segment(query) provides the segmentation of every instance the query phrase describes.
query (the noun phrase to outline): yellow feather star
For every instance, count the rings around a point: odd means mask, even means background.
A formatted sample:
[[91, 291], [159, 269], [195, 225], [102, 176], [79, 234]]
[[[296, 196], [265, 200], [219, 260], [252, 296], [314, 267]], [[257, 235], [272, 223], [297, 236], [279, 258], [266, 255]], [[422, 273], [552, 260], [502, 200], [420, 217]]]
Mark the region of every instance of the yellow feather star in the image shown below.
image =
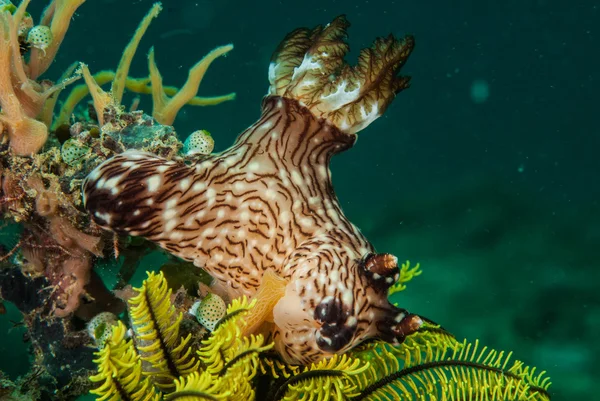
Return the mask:
[[[367, 342], [342, 355], [336, 355], [304, 367], [285, 364], [272, 350], [273, 344], [260, 335], [245, 335], [248, 317], [257, 303], [244, 297], [231, 301], [227, 313], [197, 351], [197, 357], [192, 355], [189, 335], [183, 339], [179, 334], [182, 316], [170, 301], [171, 292], [162, 274], [149, 273], [148, 278], [129, 303], [135, 341], [125, 339], [126, 329], [122, 322], [113, 327], [112, 336], [104, 348], [97, 353], [98, 374], [90, 378], [99, 385], [92, 393], [98, 395], [101, 401], [116, 401], [122, 399], [148, 401], [169, 400], [188, 401], [213, 400], [321, 401], [446, 400], [456, 401], [549, 400], [548, 388], [550, 383], [544, 372], [539, 373], [519, 361], [511, 362], [511, 355], [481, 347], [477, 343], [459, 342], [441, 327], [427, 322], [401, 345], [397, 346], [379, 341]], [[418, 274], [418, 266], [412, 268], [406, 263], [407, 281]], [[167, 370], [170, 365], [178, 366], [180, 374]]]

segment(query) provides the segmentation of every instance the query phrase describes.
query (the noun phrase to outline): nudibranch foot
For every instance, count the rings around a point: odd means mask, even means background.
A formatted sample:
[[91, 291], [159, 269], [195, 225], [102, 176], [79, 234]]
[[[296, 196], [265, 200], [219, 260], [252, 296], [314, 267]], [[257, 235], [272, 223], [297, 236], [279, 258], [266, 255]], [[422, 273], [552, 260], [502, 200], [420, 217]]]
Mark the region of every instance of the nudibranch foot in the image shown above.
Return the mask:
[[313, 29], [300, 28], [288, 34], [272, 57], [269, 68], [270, 94], [295, 99], [308, 108], [316, 117], [325, 119], [343, 131], [349, 133], [357, 133], [382, 115], [397, 93], [408, 87], [410, 78], [396, 75], [406, 62], [414, 47], [414, 39], [411, 35], [399, 40], [392, 35], [385, 38], [378, 38], [371, 47], [361, 50], [357, 66], [350, 66], [343, 60], [350, 47], [345, 41], [349, 24], [344, 16], [340, 16], [324, 27], [319, 26]]

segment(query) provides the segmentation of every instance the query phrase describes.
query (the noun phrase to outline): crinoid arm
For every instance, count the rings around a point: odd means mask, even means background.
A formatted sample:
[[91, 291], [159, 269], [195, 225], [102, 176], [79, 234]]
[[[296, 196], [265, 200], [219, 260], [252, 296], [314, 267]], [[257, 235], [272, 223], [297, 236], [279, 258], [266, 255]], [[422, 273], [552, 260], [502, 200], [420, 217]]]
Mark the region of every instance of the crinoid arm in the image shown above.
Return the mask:
[[296, 100], [307, 108], [317, 117], [328, 121], [345, 133], [356, 133], [365, 128], [376, 119], [382, 115], [397, 93], [408, 87], [410, 78], [397, 75], [407, 60], [414, 47], [414, 40], [411, 35], [399, 40], [392, 35], [385, 38], [377, 38], [370, 48], [363, 49], [355, 66], [348, 65], [343, 59], [350, 47], [345, 41], [349, 24], [344, 16], [340, 16], [324, 27], [319, 26], [313, 29], [301, 28], [290, 33], [283, 41], [274, 54], [269, 69], [269, 95], [280, 96]]

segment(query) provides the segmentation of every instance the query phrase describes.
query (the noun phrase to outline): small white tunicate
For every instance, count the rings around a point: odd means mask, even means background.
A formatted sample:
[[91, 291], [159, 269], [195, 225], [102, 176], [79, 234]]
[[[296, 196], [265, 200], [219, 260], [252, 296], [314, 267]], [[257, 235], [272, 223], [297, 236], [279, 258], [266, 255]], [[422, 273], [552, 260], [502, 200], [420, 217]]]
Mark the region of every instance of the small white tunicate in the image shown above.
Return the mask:
[[212, 137], [208, 131], [204, 130], [197, 130], [188, 136], [184, 143], [183, 152], [184, 150], [185, 155], [189, 156], [198, 154], [203, 155], [209, 155], [213, 151], [214, 147], [214, 141]]
[[53, 37], [50, 27], [43, 25], [35, 26], [29, 30], [27, 38], [27, 42], [33, 47], [41, 50], [45, 54], [46, 50], [50, 45], [52, 43]]

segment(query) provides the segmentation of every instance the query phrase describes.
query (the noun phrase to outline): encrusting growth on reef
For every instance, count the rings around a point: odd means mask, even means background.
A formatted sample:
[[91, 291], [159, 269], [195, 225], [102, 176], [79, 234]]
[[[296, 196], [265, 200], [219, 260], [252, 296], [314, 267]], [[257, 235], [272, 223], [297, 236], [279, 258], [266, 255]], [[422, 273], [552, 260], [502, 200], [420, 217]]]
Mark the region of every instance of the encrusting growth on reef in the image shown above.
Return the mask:
[[[148, 244], [109, 235], [92, 222], [81, 201], [81, 181], [92, 169], [104, 160], [129, 148], [137, 148], [171, 158], [177, 156], [183, 146], [172, 127], [161, 125], [141, 111], [126, 111], [121, 104], [127, 91], [142, 94], [164, 93], [163, 101], [156, 109], [168, 109], [164, 114], [172, 123], [183, 105], [214, 105], [234, 98], [235, 94], [213, 97], [196, 97], [203, 74], [214, 59], [212, 52], [191, 74], [191, 81], [178, 96], [179, 88], [168, 86], [153, 88], [150, 77], [134, 78], [128, 76], [132, 58], [151, 21], [162, 10], [159, 3], [154, 5], [133, 36], [115, 71], [102, 71], [93, 76], [82, 63], [72, 63], [56, 84], [42, 77], [55, 58], [77, 9], [85, 0], [52, 0], [43, 13], [39, 25], [33, 27], [33, 18], [26, 10], [31, 0], [25, 0], [16, 5], [0, 0], [0, 212], [6, 223], [15, 222], [20, 232], [18, 240], [0, 255], [0, 297], [15, 303], [23, 313], [37, 363], [46, 375], [54, 376], [51, 393], [58, 394], [66, 388], [72, 393], [89, 387], [86, 373], [91, 364], [90, 337], [77, 326], [102, 312], [121, 313], [125, 304], [109, 290], [95, 269], [103, 258], [122, 255], [120, 286], [125, 286], [139, 260], [154, 248]], [[61, 91], [83, 75], [88, 85], [74, 87], [61, 105], [57, 100]], [[92, 102], [96, 107], [96, 116], [88, 107], [78, 107], [92, 87]], [[100, 86], [112, 82], [111, 91], [104, 91]], [[61, 110], [55, 115], [54, 108], [58, 102]], [[165, 96], [173, 96], [177, 102], [171, 103]]]
[[[36, 265], [34, 273], [48, 276], [52, 284], [56, 286], [56, 300], [63, 299], [54, 313], [65, 317], [76, 311], [89, 281], [94, 257], [101, 256], [102, 246], [95, 250], [77, 243], [67, 244], [61, 242], [61, 238], [70, 238], [65, 233], [79, 233], [72, 238], [99, 238], [100, 232], [96, 226], [90, 225], [86, 213], [81, 210], [80, 191], [77, 184], [94, 165], [104, 160], [116, 151], [121, 151], [145, 139], [141, 137], [122, 145], [119, 132], [135, 122], [141, 115], [131, 117], [120, 106], [125, 88], [133, 89], [138, 92], [173, 93], [177, 89], [149, 86], [151, 78], [141, 80], [128, 77], [129, 66], [141, 39], [151, 21], [161, 10], [160, 3], [155, 4], [143, 20], [125, 50], [115, 73], [100, 75], [112, 81], [111, 91], [105, 92], [100, 86], [104, 81], [97, 82], [84, 64], [74, 76], [75, 65], [69, 68], [60, 84], [39, 83], [31, 78], [44, 72], [55, 55], [76, 9], [83, 1], [54, 0], [48, 7], [42, 18], [42, 24], [49, 24], [52, 34], [52, 40], [41, 53], [30, 47], [29, 63], [23, 55], [23, 33], [19, 36], [18, 26], [26, 14], [26, 8], [30, 1], [26, 0], [17, 7], [4, 8], [0, 14], [0, 32], [4, 40], [0, 40], [0, 107], [0, 128], [7, 149], [4, 153], [1, 174], [3, 180], [1, 205], [9, 215], [29, 228], [22, 242], [24, 252], [29, 256], [27, 266]], [[56, 122], [52, 116], [58, 92], [81, 75], [83, 75], [92, 97], [100, 126], [111, 123], [102, 137], [94, 133], [94, 126], [86, 122], [70, 126], [70, 138], [66, 140], [49, 136], [49, 128], [59, 130], [71, 118], [63, 119], [66, 110], [72, 112], [75, 106], [83, 97], [81, 90], [75, 90], [76, 96], [69, 96]], [[193, 82], [187, 85], [165, 114], [172, 122], [180, 109], [188, 102], [204, 105], [231, 99], [233, 95], [214, 99], [195, 97], [202, 75], [214, 57], [212, 52], [191, 74]], [[174, 154], [181, 146], [173, 132], [157, 136], [150, 150], [164, 154]], [[41, 197], [51, 197], [61, 202], [51, 213], [44, 214], [34, 205]], [[58, 155], [55, 147], [49, 147], [48, 151], [30, 158], [10, 157], [33, 155], [49, 142], [64, 142], [62, 151]], [[50, 263], [48, 247], [64, 255]], [[162, 101], [156, 108], [163, 108], [171, 103]], [[50, 264], [55, 273], [45, 271]], [[159, 151], [161, 146], [170, 150]], [[44, 244], [38, 243], [42, 236]], [[65, 269], [61, 276], [61, 265]], [[107, 133], [112, 130], [116, 136]]]

